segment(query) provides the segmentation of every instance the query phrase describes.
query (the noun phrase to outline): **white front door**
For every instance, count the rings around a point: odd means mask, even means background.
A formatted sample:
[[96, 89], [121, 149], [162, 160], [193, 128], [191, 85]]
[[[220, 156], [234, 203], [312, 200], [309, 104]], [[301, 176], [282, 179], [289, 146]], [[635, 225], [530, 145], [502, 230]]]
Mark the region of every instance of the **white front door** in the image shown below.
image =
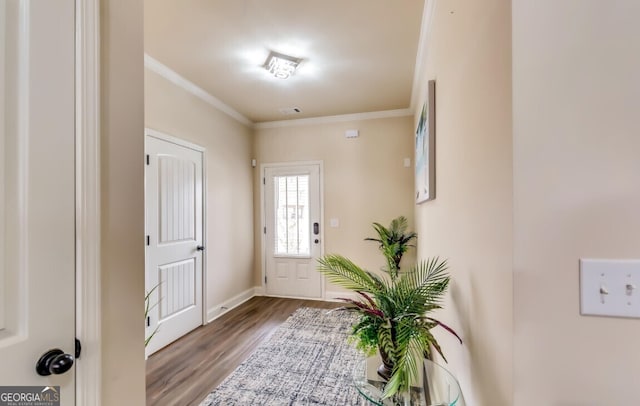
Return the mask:
[[[60, 400], [62, 405], [75, 405], [75, 369], [73, 365], [75, 321], [75, 167], [74, 146], [75, 142], [74, 35], [74, 0], [29, 1], [25, 0], [0, 0], [0, 402], [28, 389], [16, 389], [7, 395], [7, 386], [36, 386], [41, 399]], [[36, 363], [43, 354], [53, 349], [60, 350], [51, 354], [48, 365], [41, 364], [40, 375], [36, 370]]]
[[145, 145], [148, 162], [146, 169], [145, 185], [147, 239], [146, 256], [146, 292], [153, 292], [150, 297], [150, 310], [147, 321], [147, 337], [155, 332], [146, 349], [147, 356], [203, 324], [203, 178], [203, 151], [147, 135]]
[[317, 260], [321, 254], [321, 233], [320, 164], [311, 165], [281, 166], [268, 166], [264, 167], [265, 230], [265, 279], [267, 295], [308, 298], [323, 298], [323, 280], [317, 269]]

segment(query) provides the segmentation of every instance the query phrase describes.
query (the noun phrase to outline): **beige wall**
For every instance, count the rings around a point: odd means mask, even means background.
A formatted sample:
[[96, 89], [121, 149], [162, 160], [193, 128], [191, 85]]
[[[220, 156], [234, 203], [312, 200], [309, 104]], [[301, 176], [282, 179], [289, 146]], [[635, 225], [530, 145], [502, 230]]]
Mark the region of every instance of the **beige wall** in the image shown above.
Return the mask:
[[195, 143], [205, 148], [206, 176], [206, 299], [209, 317], [216, 315], [224, 302], [254, 286], [253, 269], [253, 171], [251, 167], [252, 130], [209, 105], [200, 99], [149, 70], [145, 70], [145, 125], [149, 128]]
[[640, 332], [640, 320], [579, 316], [579, 258], [640, 258], [640, 222], [640, 123], [638, 119], [640, 56], [640, 2], [621, 0], [605, 2], [596, 0], [552, 1], [514, 0], [513, 5], [514, 166], [515, 224], [514, 284], [515, 336], [515, 405], [522, 406], [543, 404], [552, 406], [569, 405], [592, 406], [639, 403], [640, 353], [637, 348]]
[[452, 325], [463, 338], [465, 345], [461, 346], [444, 330], [435, 331], [449, 361], [448, 366], [460, 380], [468, 405], [513, 405], [512, 396], [512, 164], [511, 115], [511, 10], [509, 0], [489, 0], [481, 2], [436, 2], [428, 45], [428, 60], [422, 78], [423, 95], [419, 108], [426, 96], [426, 80], [436, 79], [436, 199], [416, 206], [416, 229], [419, 235], [419, 257], [423, 258], [438, 255], [449, 259], [452, 282], [444, 310], [437, 314], [438, 318]]
[[145, 405], [144, 320], [144, 245], [143, 167], [141, 159], [143, 155], [143, 65], [142, 0], [102, 0], [101, 5], [101, 165], [101, 252], [102, 296], [102, 402], [103, 406]]
[[[411, 198], [413, 187], [413, 169], [403, 167], [403, 159], [408, 156], [413, 163], [413, 125], [411, 117], [392, 118], [256, 130], [255, 151], [258, 164], [303, 161], [323, 160], [324, 169], [324, 219], [325, 253], [337, 253], [345, 255], [360, 265], [372, 270], [378, 270], [384, 263], [375, 243], [362, 241], [366, 237], [376, 235], [370, 224], [375, 221], [387, 224], [398, 215], [406, 215], [413, 225], [413, 206]], [[256, 259], [255, 284], [261, 287], [261, 227], [256, 227], [255, 241]], [[255, 207], [255, 218], [260, 220], [260, 176], [256, 176], [254, 185]], [[347, 129], [359, 129], [361, 137], [354, 139], [345, 139], [344, 134]], [[339, 228], [328, 227], [331, 218], [339, 219]], [[327, 285], [327, 291], [337, 291], [338, 287]]]

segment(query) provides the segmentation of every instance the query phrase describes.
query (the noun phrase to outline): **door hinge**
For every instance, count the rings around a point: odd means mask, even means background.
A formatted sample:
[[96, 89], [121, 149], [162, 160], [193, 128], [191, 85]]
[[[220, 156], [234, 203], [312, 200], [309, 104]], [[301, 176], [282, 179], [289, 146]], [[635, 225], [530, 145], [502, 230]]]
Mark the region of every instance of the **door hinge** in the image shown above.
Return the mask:
[[146, 165], [150, 165], [150, 156], [148, 153], [146, 156]]
[[75, 359], [79, 359], [81, 355], [82, 348], [81, 343], [79, 339], [75, 338]]
[[149, 327], [150, 327], [150, 316], [147, 316], [146, 321], [146, 326]]
[[265, 280], [265, 284], [267, 284], [267, 277], [265, 274], [264, 282]]
[[263, 233], [266, 234], [267, 230], [265, 226], [263, 229]]
[[150, 246], [150, 237], [148, 234], [146, 237], [146, 245], [149, 246]]
[[263, 177], [263, 185], [266, 185], [266, 178]]

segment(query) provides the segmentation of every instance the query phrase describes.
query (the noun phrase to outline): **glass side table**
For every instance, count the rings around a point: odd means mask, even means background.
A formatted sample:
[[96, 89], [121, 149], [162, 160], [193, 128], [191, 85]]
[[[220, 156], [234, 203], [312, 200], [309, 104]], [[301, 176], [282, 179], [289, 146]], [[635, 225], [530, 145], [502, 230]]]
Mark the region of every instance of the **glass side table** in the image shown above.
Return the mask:
[[382, 399], [385, 382], [377, 373], [377, 369], [381, 362], [380, 356], [373, 356], [367, 358], [355, 368], [353, 378], [353, 383], [360, 395], [371, 404], [381, 406], [466, 406], [458, 383], [455, 377], [443, 367], [432, 361], [425, 359], [423, 365], [419, 370], [419, 380], [412, 385], [408, 393], [397, 394], [390, 398]]

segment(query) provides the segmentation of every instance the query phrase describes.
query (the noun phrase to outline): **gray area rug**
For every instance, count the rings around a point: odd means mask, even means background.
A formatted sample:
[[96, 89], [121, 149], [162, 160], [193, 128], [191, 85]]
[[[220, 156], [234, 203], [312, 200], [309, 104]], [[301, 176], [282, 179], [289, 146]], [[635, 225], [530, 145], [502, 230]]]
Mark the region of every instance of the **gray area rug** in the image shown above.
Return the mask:
[[329, 312], [325, 309], [300, 308], [279, 327], [276, 332], [230, 375], [199, 406], [222, 405], [226, 406], [241, 405], [324, 405], [339, 406], [360, 405], [362, 401], [351, 382], [354, 369], [364, 356], [346, 342], [356, 315], [344, 312]]

